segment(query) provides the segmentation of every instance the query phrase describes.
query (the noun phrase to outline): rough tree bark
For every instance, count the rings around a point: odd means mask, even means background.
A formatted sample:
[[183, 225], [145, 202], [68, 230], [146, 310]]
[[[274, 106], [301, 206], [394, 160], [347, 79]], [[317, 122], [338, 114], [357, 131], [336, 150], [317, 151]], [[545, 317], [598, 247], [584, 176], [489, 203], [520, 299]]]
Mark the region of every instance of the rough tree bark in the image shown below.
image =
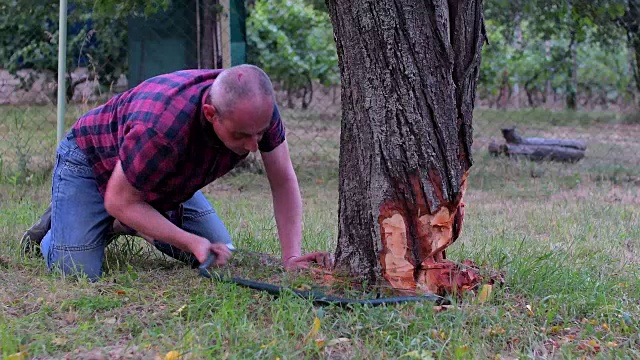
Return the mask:
[[459, 236], [462, 226], [466, 180], [472, 161], [472, 115], [482, 46], [486, 38], [481, 0], [431, 0], [423, 1], [401, 0], [326, 0], [334, 28], [342, 85], [342, 127], [340, 148], [339, 231], [336, 253], [336, 270], [409, 291], [444, 293], [473, 286], [478, 278], [474, 270], [447, 260], [445, 251]]

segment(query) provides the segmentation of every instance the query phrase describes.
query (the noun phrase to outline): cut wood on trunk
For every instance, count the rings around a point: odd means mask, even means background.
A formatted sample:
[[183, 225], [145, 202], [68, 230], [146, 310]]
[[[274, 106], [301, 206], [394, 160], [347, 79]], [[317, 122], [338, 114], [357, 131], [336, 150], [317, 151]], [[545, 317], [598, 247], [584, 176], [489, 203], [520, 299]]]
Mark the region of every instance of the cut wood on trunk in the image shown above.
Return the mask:
[[574, 139], [541, 138], [537, 137], [524, 138], [517, 134], [515, 128], [504, 128], [502, 133], [506, 143], [500, 144], [494, 141], [490, 142], [489, 149], [490, 153], [497, 156], [502, 155], [506, 155], [510, 157], [522, 157], [534, 161], [548, 161], [571, 162], [576, 162], [584, 157], [587, 146], [585, 141]]

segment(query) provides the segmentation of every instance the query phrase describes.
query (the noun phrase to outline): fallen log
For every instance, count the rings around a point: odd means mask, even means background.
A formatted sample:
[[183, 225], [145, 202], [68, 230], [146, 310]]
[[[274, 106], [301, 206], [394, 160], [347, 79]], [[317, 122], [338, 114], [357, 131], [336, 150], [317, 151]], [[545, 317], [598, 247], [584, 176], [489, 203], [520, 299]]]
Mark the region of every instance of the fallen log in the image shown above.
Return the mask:
[[511, 157], [523, 157], [533, 161], [548, 161], [571, 162], [577, 162], [585, 156], [586, 147], [586, 142], [574, 139], [534, 138], [524, 138], [517, 134], [515, 128], [502, 129], [502, 133], [507, 143], [500, 144], [494, 141], [489, 144], [489, 152], [495, 156], [504, 155]]
[[571, 139], [540, 138], [534, 137], [524, 138], [517, 134], [515, 128], [507, 128], [501, 130], [504, 137], [507, 143], [515, 144], [528, 145], [555, 146], [565, 147], [572, 148], [580, 150], [586, 150], [586, 142], [581, 140]]

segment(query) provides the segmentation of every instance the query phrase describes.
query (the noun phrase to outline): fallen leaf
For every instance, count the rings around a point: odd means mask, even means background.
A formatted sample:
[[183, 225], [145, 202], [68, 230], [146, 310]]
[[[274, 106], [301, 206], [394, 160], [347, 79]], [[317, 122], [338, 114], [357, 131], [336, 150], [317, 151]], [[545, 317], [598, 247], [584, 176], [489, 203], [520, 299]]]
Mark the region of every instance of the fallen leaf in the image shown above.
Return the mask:
[[614, 342], [608, 342], [607, 341], [606, 346], [609, 347], [613, 348], [618, 347], [618, 344]]
[[68, 312], [65, 316], [64, 319], [67, 324], [71, 324], [75, 322], [77, 318], [76, 314], [72, 312]]
[[180, 358], [181, 357], [179, 352], [174, 350], [173, 351], [169, 351], [165, 356], [165, 360], [176, 360]]
[[505, 333], [506, 331], [503, 327], [499, 326], [497, 326], [497, 327], [490, 329], [489, 334], [492, 335], [500, 335]]
[[482, 286], [482, 287], [478, 297], [478, 302], [481, 304], [485, 303], [490, 297], [492, 293], [492, 290], [493, 286], [489, 284], [486, 284]]
[[116, 290], [116, 294], [121, 295], [125, 295], [126, 293], [126, 291], [122, 290]]
[[430, 353], [425, 350], [415, 350], [401, 355], [398, 359], [405, 357], [414, 358], [412, 359], [428, 360], [432, 360], [434, 359], [431, 353]]
[[103, 321], [107, 324], [115, 324], [117, 320], [116, 319], [115, 317], [110, 317], [112, 318], [108, 318]]
[[65, 338], [59, 337], [61, 338], [55, 338], [51, 341], [53, 344], [61, 346], [66, 344], [68, 340]]
[[270, 342], [266, 344], [260, 346], [261, 349], [264, 349], [272, 345], [276, 344], [276, 340], [275, 339]]
[[303, 291], [307, 291], [312, 289], [310, 285], [306, 284], [302, 284], [297, 287], [296, 286], [296, 290]]
[[322, 347], [324, 345], [325, 341], [324, 339], [317, 339], [316, 338], [315, 343], [317, 347]]
[[530, 316], [534, 316], [534, 313], [533, 313], [531, 305], [526, 305], [526, 309], [528, 310], [528, 315]]
[[591, 339], [591, 340], [581, 343], [577, 348], [582, 351], [589, 350], [593, 351], [594, 352], [599, 352], [601, 347], [598, 341], [594, 339]]
[[309, 333], [305, 336], [304, 343], [307, 343], [310, 339], [316, 337], [320, 329], [321, 323], [320, 319], [318, 317], [314, 317], [312, 328]]
[[332, 347], [340, 344], [343, 343], [351, 342], [352, 341], [348, 338], [347, 338], [341, 337], [343, 338], [338, 338], [330, 340], [326, 345], [328, 347]]
[[606, 331], [609, 331], [609, 327], [608, 324], [604, 323], [600, 326]]
[[182, 306], [172, 314], [175, 316], [176, 316], [180, 314], [187, 306], [188, 305], [184, 305]]
[[457, 358], [460, 358], [467, 354], [469, 351], [470, 350], [468, 345], [466, 343], [465, 345], [459, 346], [455, 349], [455, 354]]
[[8, 360], [23, 360], [27, 358], [28, 354], [27, 352], [23, 351], [16, 353], [8, 356], [7, 359]]

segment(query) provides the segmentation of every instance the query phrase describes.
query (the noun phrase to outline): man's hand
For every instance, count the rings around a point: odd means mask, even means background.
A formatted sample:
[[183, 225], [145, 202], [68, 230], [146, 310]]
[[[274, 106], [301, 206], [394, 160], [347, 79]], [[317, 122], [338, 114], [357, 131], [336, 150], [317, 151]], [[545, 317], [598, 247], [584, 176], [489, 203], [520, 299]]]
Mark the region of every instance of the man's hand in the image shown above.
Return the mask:
[[300, 256], [293, 256], [285, 260], [284, 265], [285, 269], [289, 270], [304, 269], [308, 268], [310, 263], [316, 263], [323, 267], [328, 268], [333, 268], [333, 258], [331, 254], [327, 252], [316, 252]]
[[210, 243], [210, 241], [205, 238], [194, 235], [193, 240], [189, 243], [191, 243], [190, 250], [198, 260], [201, 264], [205, 262], [210, 253], [214, 253], [216, 256], [216, 260], [213, 265], [221, 266], [227, 263], [231, 255], [230, 251], [226, 245], [219, 243]]

